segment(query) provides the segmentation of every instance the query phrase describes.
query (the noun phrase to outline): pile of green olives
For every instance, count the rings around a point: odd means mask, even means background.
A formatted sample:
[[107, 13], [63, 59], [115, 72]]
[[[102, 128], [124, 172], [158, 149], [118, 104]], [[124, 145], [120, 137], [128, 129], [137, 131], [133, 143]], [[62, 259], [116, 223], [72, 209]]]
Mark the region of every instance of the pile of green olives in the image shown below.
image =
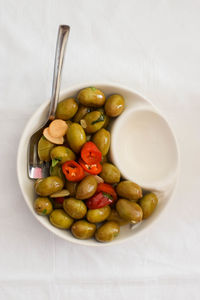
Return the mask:
[[[121, 226], [138, 223], [151, 216], [157, 206], [158, 200], [157, 196], [151, 192], [143, 194], [142, 188], [137, 184], [121, 177], [120, 170], [109, 159], [109, 152], [111, 139], [109, 127], [110, 123], [124, 111], [125, 107], [125, 101], [122, 95], [116, 94], [110, 95], [106, 98], [105, 94], [100, 90], [94, 87], [88, 87], [80, 90], [76, 97], [65, 99], [58, 104], [56, 112], [56, 120], [64, 120], [57, 123], [65, 121], [67, 129], [63, 138], [63, 144], [55, 144], [46, 137], [42, 135], [38, 143], [38, 156], [42, 162], [50, 162], [51, 165], [48, 177], [36, 180], [35, 185], [35, 191], [37, 197], [33, 205], [37, 214], [48, 217], [51, 224], [56, 227], [63, 230], [70, 230], [72, 235], [78, 239], [87, 239], [94, 238], [99, 242], [109, 242], [116, 238], [119, 234]], [[84, 146], [88, 141], [92, 142], [101, 154], [101, 160], [98, 162], [98, 173], [92, 173], [93, 167], [97, 165], [94, 161], [88, 166], [88, 162], [85, 162], [88, 171], [84, 170], [80, 160], [82, 160], [81, 152]], [[65, 173], [63, 167], [67, 162], [73, 162], [77, 164], [83, 174], [75, 180], [69, 179], [66, 172], [75, 172], [74, 166], [70, 166]], [[55, 127], [51, 126], [55, 132]], [[94, 160], [94, 156], [89, 158]]]

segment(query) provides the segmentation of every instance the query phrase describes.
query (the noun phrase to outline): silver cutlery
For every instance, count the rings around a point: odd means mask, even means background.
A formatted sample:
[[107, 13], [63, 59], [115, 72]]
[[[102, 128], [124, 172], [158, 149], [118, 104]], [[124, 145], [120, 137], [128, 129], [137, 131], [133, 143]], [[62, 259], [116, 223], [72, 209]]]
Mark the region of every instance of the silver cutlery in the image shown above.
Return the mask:
[[38, 142], [41, 137], [43, 133], [44, 128], [48, 127], [49, 123], [56, 118], [55, 117], [56, 109], [59, 97], [62, 69], [65, 54], [65, 50], [68, 39], [70, 28], [68, 25], [60, 25], [58, 31], [56, 48], [53, 78], [52, 93], [50, 102], [48, 115], [46, 121], [41, 128], [36, 131], [31, 137], [29, 142], [28, 153], [28, 175], [30, 179], [34, 179], [43, 178], [49, 176], [49, 172], [50, 166], [49, 162], [41, 162], [38, 156]]

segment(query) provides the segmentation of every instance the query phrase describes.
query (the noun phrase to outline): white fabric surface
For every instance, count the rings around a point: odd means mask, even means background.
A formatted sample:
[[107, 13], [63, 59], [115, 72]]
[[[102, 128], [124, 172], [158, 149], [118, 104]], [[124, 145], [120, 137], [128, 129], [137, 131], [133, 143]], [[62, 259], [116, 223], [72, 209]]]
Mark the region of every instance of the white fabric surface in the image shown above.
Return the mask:
[[[199, 198], [200, 140], [199, 136], [200, 122], [200, 36], [200, 2], [193, 0], [120, 0], [116, 1], [76, 0], [35, 0], [30, 1], [0, 0], [0, 133], [1, 173], [0, 188], [1, 192], [0, 215], [0, 299], [36, 300], [85, 299], [200, 299], [200, 203]], [[63, 73], [62, 89], [76, 83], [98, 80], [118, 82], [139, 91], [153, 101], [166, 116], [175, 131], [179, 143], [181, 156], [181, 169], [176, 194], [158, 222], [145, 234], [120, 245], [100, 248], [90, 248], [69, 243], [56, 237], [41, 226], [31, 214], [22, 197], [16, 178], [16, 157], [19, 138], [29, 118], [43, 101], [50, 97], [55, 44], [58, 25], [63, 23], [72, 26]]]

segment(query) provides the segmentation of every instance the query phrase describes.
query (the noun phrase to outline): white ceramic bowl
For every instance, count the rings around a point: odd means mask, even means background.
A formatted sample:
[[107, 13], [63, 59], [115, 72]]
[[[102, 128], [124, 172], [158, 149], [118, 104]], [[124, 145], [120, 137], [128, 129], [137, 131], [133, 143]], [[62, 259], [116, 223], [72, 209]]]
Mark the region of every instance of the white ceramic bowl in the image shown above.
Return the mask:
[[[113, 145], [114, 145], [116, 151], [122, 151], [120, 147], [119, 138], [121, 138], [120, 132], [120, 128], [127, 128], [128, 124], [126, 121], [128, 118], [128, 114], [132, 113], [132, 109], [138, 108], [139, 110], [152, 111], [158, 115], [164, 123], [163, 131], [168, 132], [166, 136], [170, 139], [173, 155], [169, 161], [169, 163], [174, 166], [170, 171], [170, 177], [167, 167], [166, 170], [167, 174], [163, 174], [164, 182], [156, 182], [157, 177], [153, 178], [153, 182], [146, 177], [143, 185], [141, 174], [136, 174], [141, 179], [138, 183], [142, 185], [143, 188], [148, 188], [152, 185], [152, 190], [159, 196], [159, 203], [153, 215], [148, 219], [142, 222], [137, 226], [132, 226], [128, 225], [121, 227], [119, 236], [113, 242], [104, 244], [99, 243], [92, 239], [88, 240], [79, 240], [74, 238], [69, 231], [57, 229], [51, 225], [47, 217], [43, 217], [36, 214], [33, 208], [33, 203], [35, 198], [34, 187], [33, 188], [34, 182], [28, 178], [27, 169], [27, 155], [29, 138], [40, 126], [43, 122], [47, 114], [49, 101], [46, 102], [41, 105], [28, 122], [21, 137], [18, 150], [17, 163], [17, 174], [20, 187], [25, 200], [31, 212], [42, 225], [58, 236], [68, 241], [84, 245], [97, 246], [113, 245], [117, 244], [144, 232], [155, 222], [162, 213], [167, 204], [171, 198], [175, 188], [178, 172], [179, 158], [177, 144], [174, 135], [167, 122], [155, 106], [148, 100], [135, 91], [117, 84], [92, 82], [72, 86], [60, 94], [60, 101], [67, 97], [71, 97], [76, 96], [78, 91], [83, 88], [89, 86], [94, 86], [102, 90], [107, 95], [115, 93], [121, 94], [124, 96], [126, 103], [126, 110], [114, 123], [111, 129], [112, 133], [111, 134], [112, 138], [111, 142], [112, 146], [111, 153], [111, 157], [117, 165], [124, 176], [126, 176], [126, 171], [120, 162], [118, 152], [114, 152]], [[131, 156], [129, 158], [130, 163], [131, 165]], [[130, 127], [130, 137], [132, 129]], [[129, 175], [128, 178], [133, 180]], [[148, 184], [145, 180], [148, 179]], [[126, 118], [123, 117], [127, 114]]]

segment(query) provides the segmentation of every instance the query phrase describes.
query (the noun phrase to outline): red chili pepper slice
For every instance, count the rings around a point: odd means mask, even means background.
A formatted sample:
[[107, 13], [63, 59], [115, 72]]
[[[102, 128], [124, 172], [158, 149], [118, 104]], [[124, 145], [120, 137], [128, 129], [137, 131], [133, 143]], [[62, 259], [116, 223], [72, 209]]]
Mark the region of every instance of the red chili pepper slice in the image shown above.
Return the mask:
[[95, 175], [99, 174], [102, 170], [102, 166], [99, 162], [92, 164], [88, 164], [81, 159], [79, 159], [79, 163], [85, 171], [93, 175]]
[[81, 157], [85, 163], [86, 162], [88, 164], [94, 164], [100, 162], [102, 158], [102, 154], [101, 152], [93, 142], [89, 141], [84, 144], [81, 150]]
[[86, 204], [89, 209], [96, 209], [101, 208], [110, 204], [113, 203], [113, 199], [112, 196], [104, 192], [100, 192], [96, 194], [92, 197], [86, 201]]
[[113, 202], [117, 200], [117, 194], [114, 189], [110, 184], [104, 183], [99, 183], [97, 187], [96, 193], [100, 192], [104, 192], [111, 195], [113, 198]]
[[67, 180], [74, 182], [82, 180], [84, 177], [85, 176], [83, 168], [76, 162], [73, 160], [65, 162], [62, 166], [62, 170]]
[[63, 203], [65, 199], [64, 197], [58, 197], [57, 199], [56, 197], [54, 201], [59, 204], [63, 204]]

